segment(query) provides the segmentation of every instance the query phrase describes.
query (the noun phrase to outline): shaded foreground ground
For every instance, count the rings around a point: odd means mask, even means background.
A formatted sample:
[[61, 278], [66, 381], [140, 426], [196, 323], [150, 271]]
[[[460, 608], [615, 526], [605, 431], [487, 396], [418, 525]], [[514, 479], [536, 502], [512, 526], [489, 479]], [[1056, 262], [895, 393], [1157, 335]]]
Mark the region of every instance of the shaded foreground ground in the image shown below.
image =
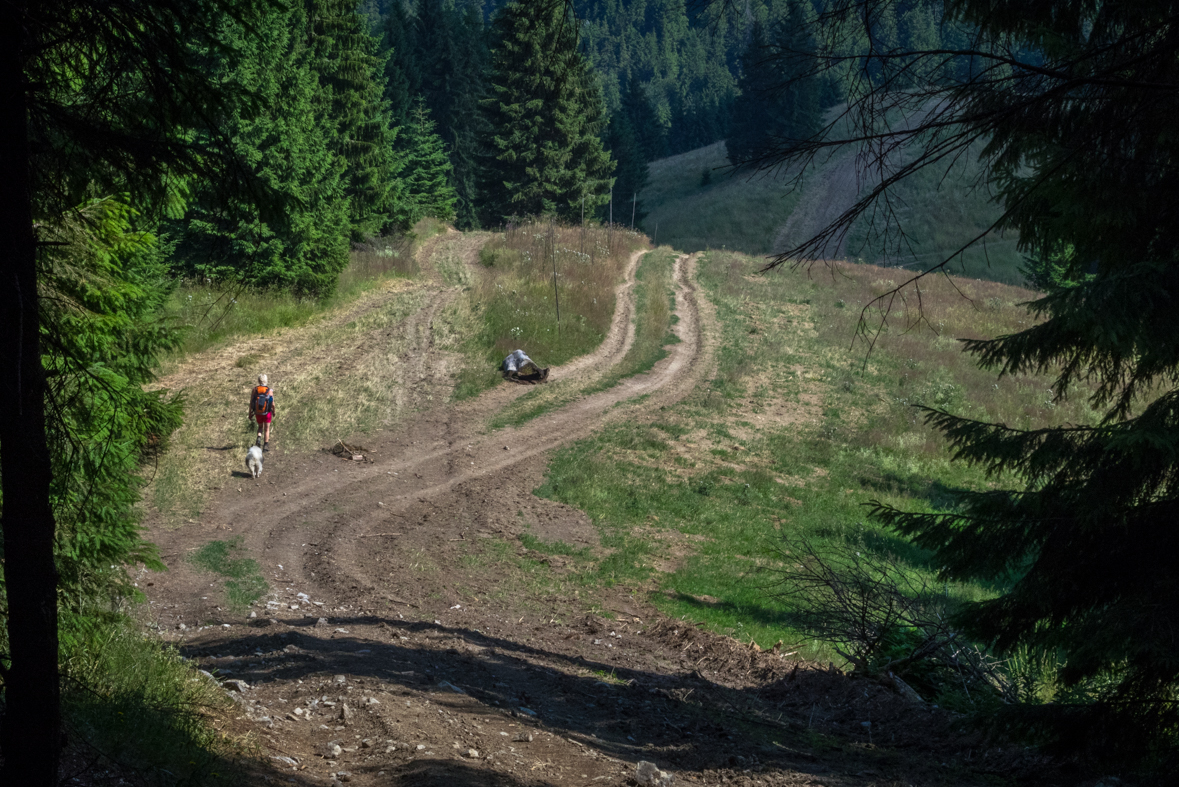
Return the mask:
[[[277, 438], [261, 481], [228, 478], [194, 520], [175, 528], [161, 520], [151, 531], [171, 571], [149, 580], [150, 611], [162, 635], [224, 682], [237, 703], [226, 729], [259, 742], [263, 756], [251, 779], [307, 783], [501, 785], [626, 784], [639, 760], [650, 760], [687, 783], [792, 785], [979, 784], [999, 781], [1074, 783], [1023, 752], [987, 745], [975, 734], [954, 732], [950, 713], [908, 703], [883, 686], [850, 679], [831, 667], [801, 663], [787, 650], [762, 651], [663, 616], [645, 601], [642, 587], [623, 590], [590, 586], [556, 594], [554, 580], [566, 570], [564, 558], [527, 550], [521, 536], [598, 552], [599, 536], [583, 512], [531, 495], [543, 480], [547, 452], [610, 422], [645, 422], [707, 380], [714, 367], [716, 331], [711, 307], [693, 282], [694, 259], [681, 256], [674, 269], [677, 342], [655, 368], [512, 429], [488, 431], [486, 422], [529, 387], [505, 385], [457, 406], [414, 397], [414, 390], [445, 391], [452, 365], [416, 364], [401, 396], [418, 404], [412, 416], [364, 439], [363, 460], [344, 459], [328, 451], [287, 452]], [[210, 540], [235, 538], [257, 562], [271, 592], [253, 608], [231, 608], [219, 583], [192, 563], [190, 555]], [[552, 371], [554, 379], [595, 381], [632, 343], [636, 255], [618, 292], [618, 310], [609, 335], [596, 354]], [[426, 278], [428, 308], [373, 337], [410, 359], [430, 357], [434, 317], [455, 291], [437, 278]]]

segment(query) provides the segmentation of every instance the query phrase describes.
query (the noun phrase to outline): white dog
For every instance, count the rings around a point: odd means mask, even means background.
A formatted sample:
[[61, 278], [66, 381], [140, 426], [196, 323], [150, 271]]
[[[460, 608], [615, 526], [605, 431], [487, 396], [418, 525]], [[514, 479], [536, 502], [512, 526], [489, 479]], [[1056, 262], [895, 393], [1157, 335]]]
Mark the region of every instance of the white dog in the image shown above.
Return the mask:
[[247, 453], [246, 462], [247, 469], [252, 473], [253, 478], [257, 479], [261, 475], [263, 467], [263, 451], [259, 446], [255, 445], [250, 447]]

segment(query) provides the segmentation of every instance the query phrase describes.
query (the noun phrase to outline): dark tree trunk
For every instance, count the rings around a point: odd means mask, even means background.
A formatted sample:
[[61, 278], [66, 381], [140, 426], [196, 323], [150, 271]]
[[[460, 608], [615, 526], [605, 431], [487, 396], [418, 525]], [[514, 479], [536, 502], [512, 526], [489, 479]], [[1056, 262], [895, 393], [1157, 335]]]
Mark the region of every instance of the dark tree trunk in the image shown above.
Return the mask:
[[50, 501], [51, 464], [46, 440], [44, 403], [45, 377], [41, 362], [27, 110], [23, 64], [28, 5], [20, 0], [5, 0], [0, 3], [0, 474], [5, 578], [8, 607], [9, 663], [4, 673], [5, 710], [0, 742], [5, 762], [0, 782], [26, 787], [56, 785], [60, 747], [60, 721], [56, 579], [53, 549], [55, 526]]

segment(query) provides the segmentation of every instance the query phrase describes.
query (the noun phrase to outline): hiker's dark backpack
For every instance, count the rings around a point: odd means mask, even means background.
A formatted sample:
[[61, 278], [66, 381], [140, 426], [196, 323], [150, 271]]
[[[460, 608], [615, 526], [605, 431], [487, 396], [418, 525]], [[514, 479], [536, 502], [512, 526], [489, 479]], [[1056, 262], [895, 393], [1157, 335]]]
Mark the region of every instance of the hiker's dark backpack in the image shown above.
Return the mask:
[[268, 386], [260, 385], [255, 387], [252, 399], [253, 405], [253, 411], [256, 416], [262, 416], [269, 412], [273, 412], [273, 397]]

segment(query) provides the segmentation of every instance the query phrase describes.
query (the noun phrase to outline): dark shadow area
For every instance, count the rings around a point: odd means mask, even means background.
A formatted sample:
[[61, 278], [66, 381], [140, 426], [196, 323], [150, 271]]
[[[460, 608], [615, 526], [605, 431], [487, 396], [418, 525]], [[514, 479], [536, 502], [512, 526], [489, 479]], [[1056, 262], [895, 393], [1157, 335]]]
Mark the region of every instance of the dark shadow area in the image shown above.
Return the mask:
[[[330, 627], [379, 626], [388, 632], [388, 643], [333, 633], [310, 617], [294, 626], [300, 630], [269, 634], [263, 621], [245, 637], [219, 639], [180, 646], [188, 658], [216, 656], [238, 660], [222, 677], [240, 679], [255, 687], [276, 680], [307, 683], [314, 694], [337, 691], [330, 683], [337, 674], [382, 681], [386, 693], [431, 691], [430, 702], [443, 708], [464, 700], [443, 682], [459, 688], [468, 697], [524, 726], [537, 725], [579, 741], [617, 759], [632, 762], [650, 758], [649, 749], [675, 750], [674, 770], [722, 769], [739, 764], [736, 753], [757, 759], [762, 765], [821, 775], [831, 769], [817, 764], [816, 746], [831, 747], [825, 736], [837, 735], [853, 746], [840, 752], [840, 770], [884, 769], [899, 773], [896, 753], [856, 747], [870, 738], [861, 722], [871, 716], [877, 736], [886, 714], [876, 706], [894, 705], [908, 723], [888, 732], [923, 750], [946, 744], [949, 720], [938, 719], [944, 734], [931, 736], [925, 724], [913, 724], [912, 712], [892, 691], [839, 673], [802, 668], [795, 662], [753, 658], [748, 648], [677, 621], [649, 632], [682, 656], [664, 672], [618, 666], [592, 658], [565, 654], [469, 629], [371, 616], [331, 618]], [[587, 617], [584, 632], [590, 642], [608, 637], [607, 631]], [[902, 764], [912, 776], [913, 763]]]
[[218, 447], [214, 446], [206, 446], [206, 450], [211, 451], [227, 451], [236, 449], [240, 447], [240, 446], [233, 444]]

